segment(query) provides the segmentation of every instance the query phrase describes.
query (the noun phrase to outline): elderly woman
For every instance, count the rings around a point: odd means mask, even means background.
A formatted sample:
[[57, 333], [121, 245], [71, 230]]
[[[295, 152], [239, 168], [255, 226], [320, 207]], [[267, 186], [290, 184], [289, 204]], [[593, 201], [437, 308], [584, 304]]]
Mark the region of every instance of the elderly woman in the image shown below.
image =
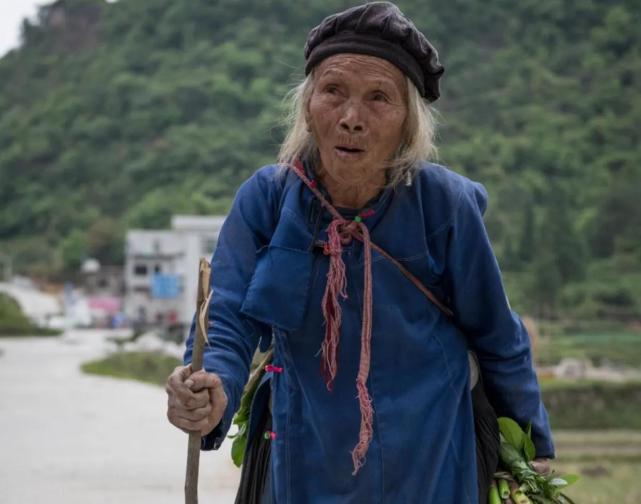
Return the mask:
[[[204, 449], [219, 448], [237, 409], [255, 349], [274, 345], [273, 363], [269, 370], [271, 393], [271, 456], [270, 499], [276, 503], [475, 503], [486, 499], [478, 490], [473, 397], [468, 349], [476, 351], [485, 388], [498, 415], [510, 416], [525, 426], [530, 421], [538, 457], [554, 457], [553, 442], [532, 363], [528, 336], [518, 316], [510, 309], [482, 218], [487, 203], [484, 187], [426, 159], [433, 155], [433, 121], [426, 102], [437, 100], [442, 67], [433, 46], [392, 3], [379, 2], [356, 7], [329, 17], [311, 31], [305, 48], [306, 78], [293, 94], [294, 111], [278, 164], [262, 168], [240, 187], [214, 253], [209, 339], [204, 372], [192, 374], [189, 366], [178, 368], [168, 380], [169, 420], [184, 430], [202, 433]], [[190, 336], [185, 362], [192, 356]]]

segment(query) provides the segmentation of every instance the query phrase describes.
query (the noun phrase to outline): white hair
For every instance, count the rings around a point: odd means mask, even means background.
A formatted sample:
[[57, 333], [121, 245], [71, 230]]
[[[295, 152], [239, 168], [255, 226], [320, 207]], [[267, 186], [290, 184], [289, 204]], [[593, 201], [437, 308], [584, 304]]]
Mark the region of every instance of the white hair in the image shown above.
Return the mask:
[[[398, 149], [388, 168], [388, 186], [394, 186], [404, 179], [410, 180], [413, 172], [421, 161], [435, 159], [437, 155], [437, 148], [434, 142], [436, 124], [433, 112], [410, 79], [406, 77], [408, 94], [407, 98], [408, 112], [404, 125], [402, 139]], [[305, 112], [313, 91], [315, 82], [314, 71], [286, 95], [285, 100], [288, 112], [283, 121], [287, 131], [286, 137], [281, 145], [278, 157], [278, 163], [289, 164], [298, 159], [318, 159], [318, 148], [312, 134], [308, 129]]]

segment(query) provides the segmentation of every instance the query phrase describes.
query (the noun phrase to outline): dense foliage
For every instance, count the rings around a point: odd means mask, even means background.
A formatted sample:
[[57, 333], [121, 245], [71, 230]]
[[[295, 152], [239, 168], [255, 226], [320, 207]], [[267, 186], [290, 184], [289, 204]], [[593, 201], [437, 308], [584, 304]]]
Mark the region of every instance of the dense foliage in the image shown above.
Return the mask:
[[[260, 166], [272, 161], [282, 136], [282, 96], [301, 75], [303, 44], [307, 33], [323, 16], [354, 3], [334, 0], [301, 3], [284, 0], [121, 0], [113, 4], [98, 0], [61, 0], [40, 9], [38, 22], [23, 22], [23, 45], [0, 59], [0, 247], [13, 255], [18, 271], [58, 278], [74, 270], [85, 256], [93, 256], [105, 263], [122, 262], [124, 231], [130, 227], [166, 227], [173, 212], [217, 213], [226, 211], [239, 183]], [[641, 295], [641, 152], [640, 145], [641, 13], [635, 0], [540, 0], [472, 2], [461, 0], [398, 1], [399, 6], [432, 38], [446, 67], [440, 110], [440, 162], [485, 183], [491, 196], [487, 222], [514, 306], [539, 316], [609, 317], [628, 320], [641, 316]]]
[[551, 424], [554, 429], [622, 429], [641, 430], [641, 419], [638, 413], [638, 405], [641, 398], [641, 384], [637, 382], [619, 383], [597, 382], [570, 382], [557, 386], [543, 386], [543, 400], [549, 415]]

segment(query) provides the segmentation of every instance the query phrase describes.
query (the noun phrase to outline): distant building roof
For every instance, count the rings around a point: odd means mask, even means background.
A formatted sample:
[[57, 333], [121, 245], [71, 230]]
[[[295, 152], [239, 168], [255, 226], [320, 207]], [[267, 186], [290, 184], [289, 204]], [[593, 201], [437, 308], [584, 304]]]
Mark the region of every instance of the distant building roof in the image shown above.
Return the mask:
[[151, 256], [175, 256], [184, 252], [183, 233], [196, 233], [200, 235], [212, 235], [216, 240], [226, 216], [174, 215], [171, 220], [171, 230], [144, 230], [132, 229], [127, 232], [126, 245], [126, 255]]
[[213, 232], [217, 233], [225, 220], [225, 216], [211, 216], [189, 215], [174, 215], [171, 220], [171, 225], [172, 229], [179, 231]]
[[128, 230], [126, 240], [126, 253], [130, 255], [154, 256], [163, 255], [169, 256], [181, 254], [183, 250], [183, 245], [180, 239], [180, 235], [176, 231], [154, 230]]

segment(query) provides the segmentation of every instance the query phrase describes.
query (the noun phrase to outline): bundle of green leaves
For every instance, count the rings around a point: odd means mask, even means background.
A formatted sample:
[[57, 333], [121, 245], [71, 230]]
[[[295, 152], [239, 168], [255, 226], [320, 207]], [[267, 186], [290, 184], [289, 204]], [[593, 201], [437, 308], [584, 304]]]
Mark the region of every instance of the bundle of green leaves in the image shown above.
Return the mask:
[[240, 406], [238, 410], [233, 417], [232, 424], [236, 425], [238, 429], [235, 434], [228, 435], [229, 438], [234, 439], [231, 451], [232, 460], [237, 467], [241, 467], [243, 463], [248, 441], [250, 417], [252, 404], [259, 384], [265, 373], [265, 366], [270, 363], [273, 355], [271, 348], [253, 369], [241, 397]]
[[491, 486], [488, 497], [489, 504], [500, 504], [511, 501], [515, 504], [572, 504], [572, 500], [561, 492], [568, 486], [576, 482], [579, 476], [570, 474], [561, 476], [552, 471], [546, 474], [542, 474], [536, 471], [531, 464], [536, 456], [536, 450], [531, 437], [531, 424], [524, 432], [515, 420], [505, 417], [498, 418], [500, 433], [500, 445], [499, 454], [501, 470], [494, 475], [495, 480]]

